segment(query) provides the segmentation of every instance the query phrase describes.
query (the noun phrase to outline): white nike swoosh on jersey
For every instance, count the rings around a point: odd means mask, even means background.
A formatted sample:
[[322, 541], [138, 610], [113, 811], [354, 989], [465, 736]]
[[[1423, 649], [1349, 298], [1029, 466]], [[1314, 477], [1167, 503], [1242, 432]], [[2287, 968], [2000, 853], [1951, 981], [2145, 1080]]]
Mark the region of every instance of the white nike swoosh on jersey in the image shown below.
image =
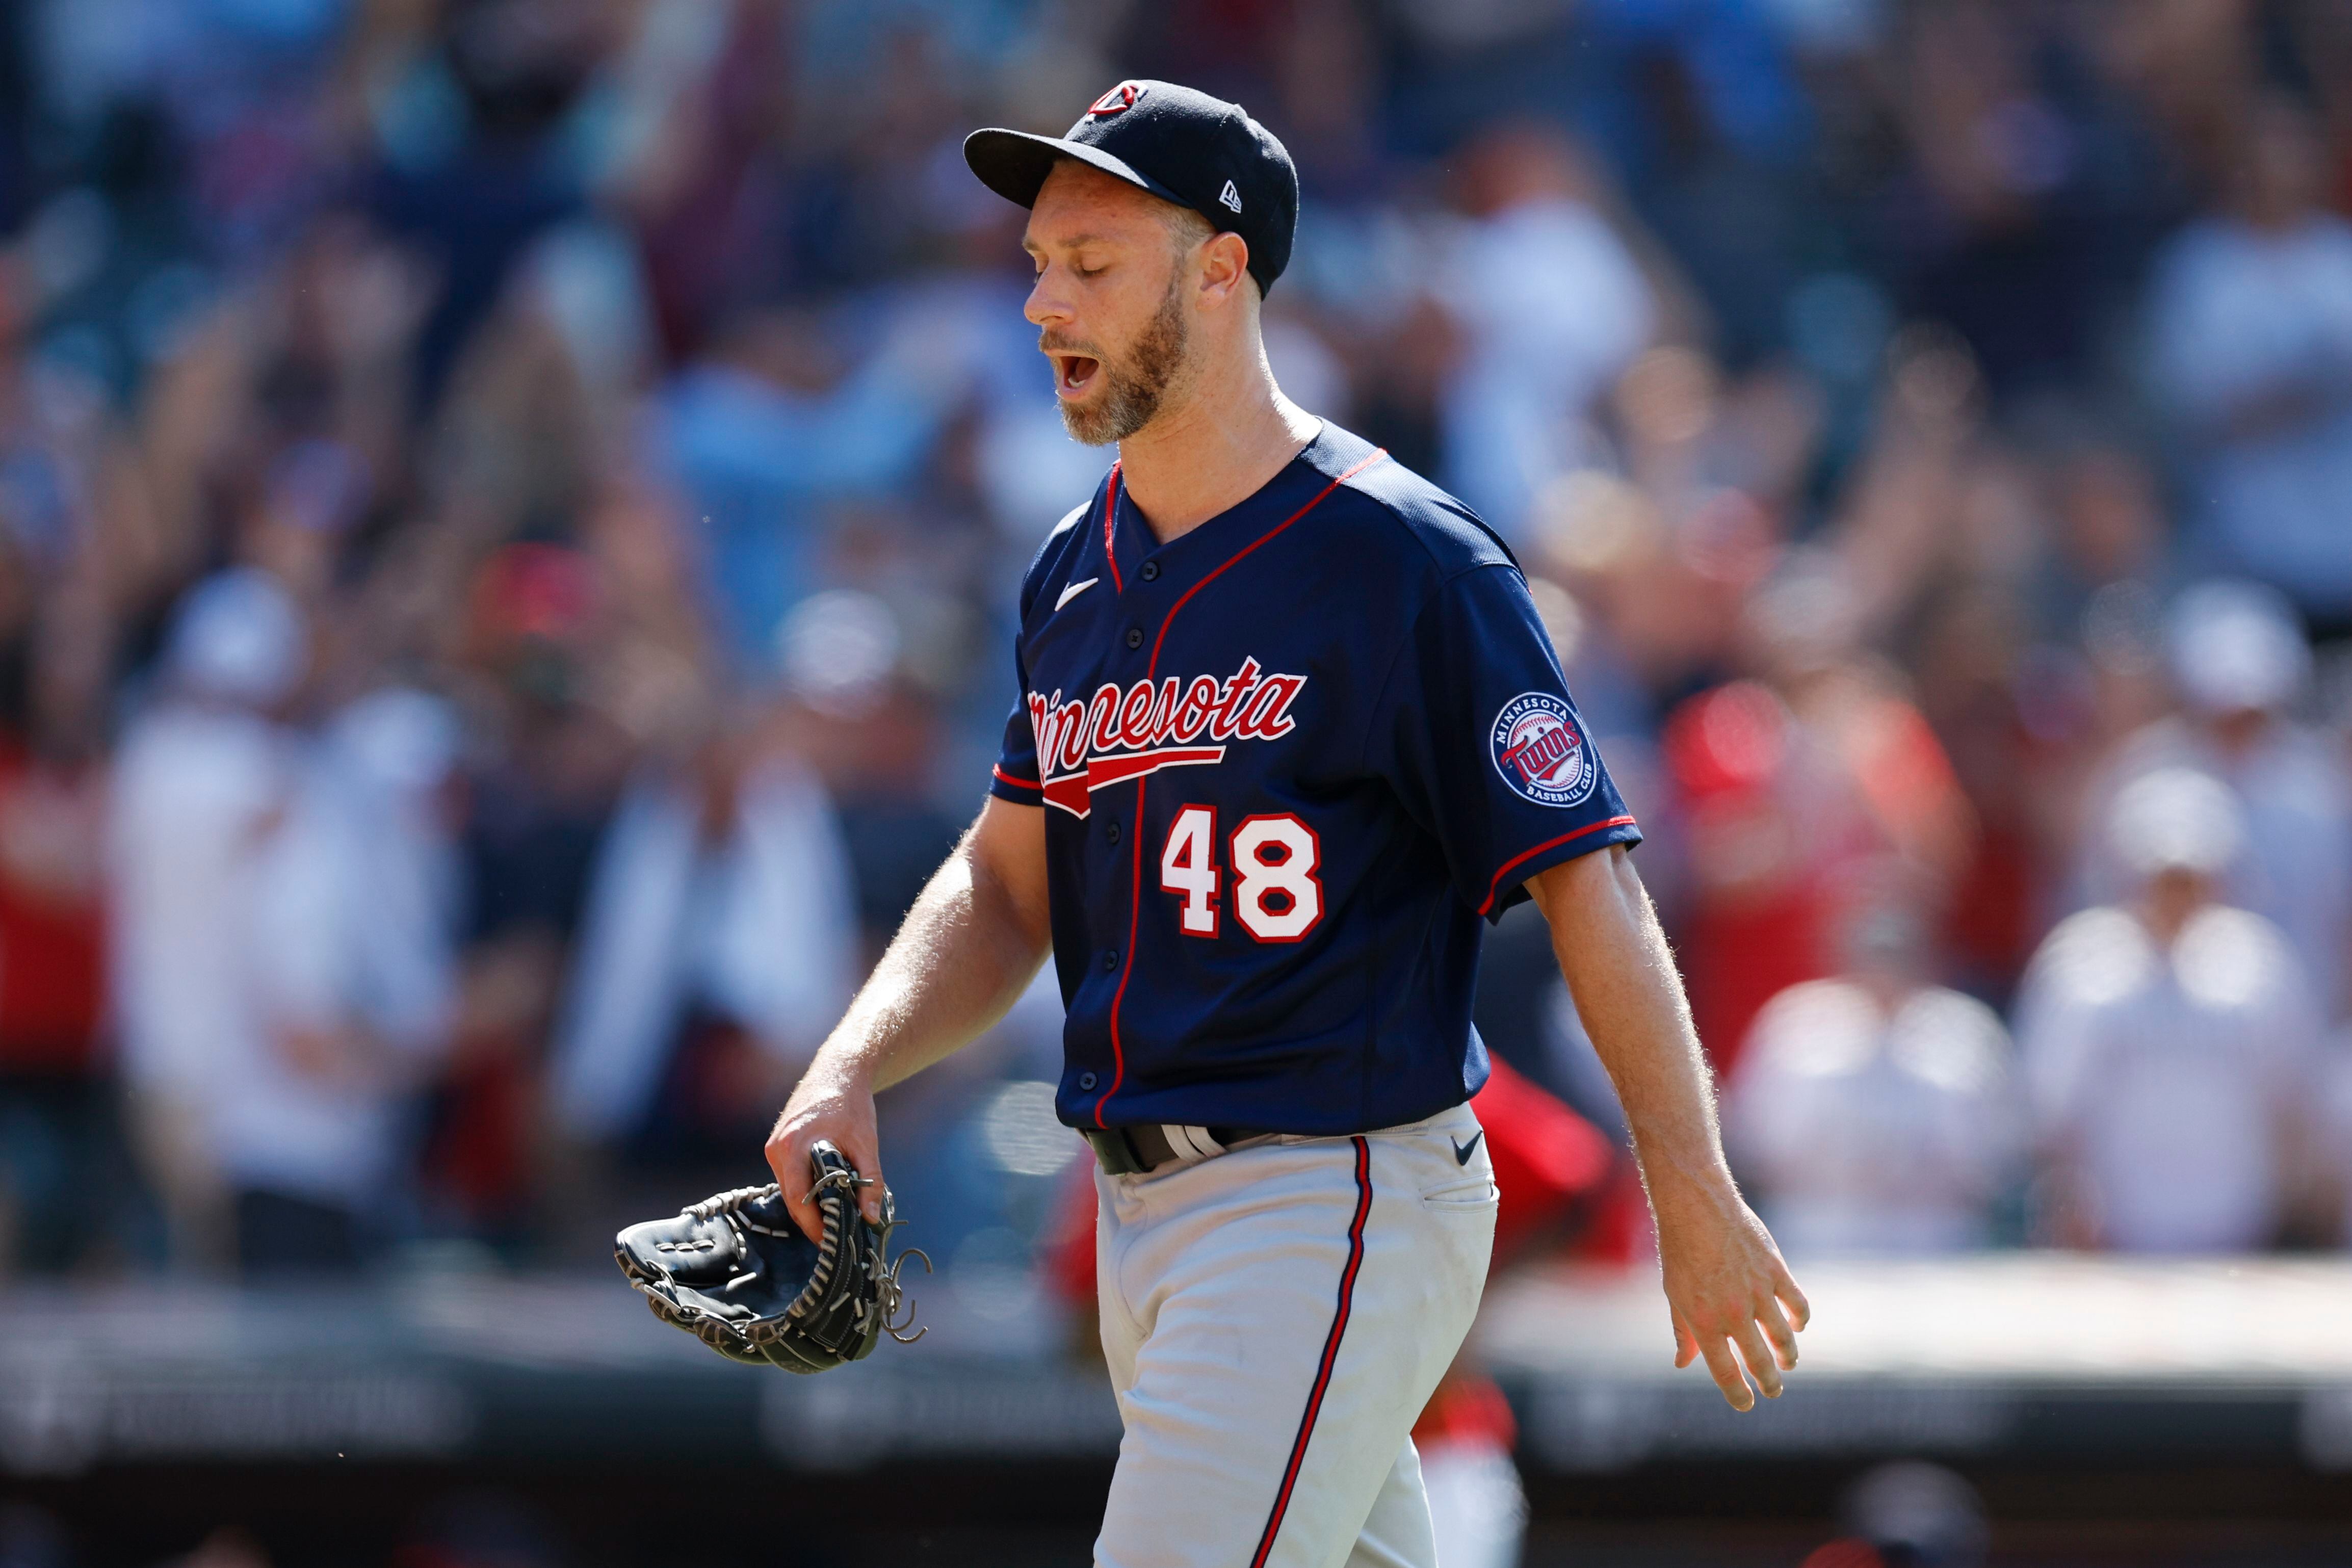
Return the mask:
[[1096, 584], [1100, 579], [1094, 577], [1069, 584], [1062, 591], [1057, 598], [1055, 607], [1056, 613], [1080, 594]]

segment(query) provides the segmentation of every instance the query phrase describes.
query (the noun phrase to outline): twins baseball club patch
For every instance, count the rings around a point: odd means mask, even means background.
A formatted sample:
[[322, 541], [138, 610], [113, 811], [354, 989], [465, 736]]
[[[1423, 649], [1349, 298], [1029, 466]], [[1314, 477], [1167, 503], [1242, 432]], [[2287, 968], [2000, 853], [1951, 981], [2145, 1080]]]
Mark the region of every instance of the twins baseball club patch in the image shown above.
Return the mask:
[[1509, 700], [1499, 712], [1490, 732], [1490, 752], [1498, 773], [1515, 792], [1536, 804], [1564, 808], [1580, 805], [1593, 793], [1598, 771], [1593, 752], [1580, 733], [1564, 700], [1546, 693], [1529, 691]]

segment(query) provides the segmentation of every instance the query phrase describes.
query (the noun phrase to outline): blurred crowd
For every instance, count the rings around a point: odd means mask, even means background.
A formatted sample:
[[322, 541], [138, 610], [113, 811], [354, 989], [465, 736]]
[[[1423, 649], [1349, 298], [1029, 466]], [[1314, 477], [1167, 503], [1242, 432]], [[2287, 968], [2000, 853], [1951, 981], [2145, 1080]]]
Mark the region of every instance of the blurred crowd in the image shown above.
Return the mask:
[[[1023, 564], [1108, 460], [1064, 436], [1022, 308], [1021, 215], [968, 176], [958, 142], [980, 122], [1058, 132], [1122, 74], [1173, 77], [1241, 100], [1289, 144], [1306, 183], [1297, 257], [1265, 319], [1285, 389], [1463, 495], [1523, 558], [1578, 698], [1649, 838], [1638, 857], [1684, 962], [1738, 1170], [1792, 1253], [1910, 1253], [2025, 1244], [2189, 1253], [2343, 1244], [2352, 1164], [2352, 14], [2327, 1], [1711, 0], [24, 0], [0, 7], [0, 1258], [29, 1271], [357, 1269], [387, 1253], [541, 1266], [598, 1257], [614, 1219], [753, 1177], [763, 1123], [981, 797], [1013, 683], [1007, 645]], [[892, 1179], [975, 1310], [1016, 1314], [1078, 1148], [1050, 1119], [1059, 1003], [1041, 987], [985, 1043], [886, 1106]], [[1478, 1016], [1495, 1052], [1616, 1137], [1618, 1118], [1528, 906], [1494, 933]]]

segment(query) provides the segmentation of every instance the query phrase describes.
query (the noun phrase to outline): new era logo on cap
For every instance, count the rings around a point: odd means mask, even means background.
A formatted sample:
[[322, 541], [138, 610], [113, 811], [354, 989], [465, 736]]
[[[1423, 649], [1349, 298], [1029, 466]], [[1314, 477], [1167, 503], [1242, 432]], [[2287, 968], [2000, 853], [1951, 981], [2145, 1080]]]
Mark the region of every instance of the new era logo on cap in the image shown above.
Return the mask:
[[995, 127], [974, 132], [965, 142], [965, 158], [980, 179], [1008, 199], [1031, 206], [1057, 162], [1076, 161], [1193, 211], [1247, 243], [1249, 269], [1263, 291], [1287, 265], [1296, 229], [1299, 191], [1296, 170], [1280, 142], [1240, 106], [1175, 83], [1129, 79], [1097, 98], [1066, 133], [1056, 138]]

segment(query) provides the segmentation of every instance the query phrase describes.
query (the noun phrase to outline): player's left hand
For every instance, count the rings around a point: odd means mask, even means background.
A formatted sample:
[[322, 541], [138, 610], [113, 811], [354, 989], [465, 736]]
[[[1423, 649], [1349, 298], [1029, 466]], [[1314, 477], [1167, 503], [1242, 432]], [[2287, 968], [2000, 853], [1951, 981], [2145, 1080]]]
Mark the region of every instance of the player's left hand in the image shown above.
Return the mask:
[[1772, 1399], [1782, 1393], [1782, 1373], [1798, 1363], [1796, 1334], [1809, 1324], [1811, 1310], [1767, 1229], [1727, 1178], [1693, 1184], [1677, 1192], [1654, 1192], [1664, 1284], [1675, 1335], [1677, 1369], [1702, 1358], [1728, 1404], [1738, 1412], [1754, 1408], [1757, 1390]]

